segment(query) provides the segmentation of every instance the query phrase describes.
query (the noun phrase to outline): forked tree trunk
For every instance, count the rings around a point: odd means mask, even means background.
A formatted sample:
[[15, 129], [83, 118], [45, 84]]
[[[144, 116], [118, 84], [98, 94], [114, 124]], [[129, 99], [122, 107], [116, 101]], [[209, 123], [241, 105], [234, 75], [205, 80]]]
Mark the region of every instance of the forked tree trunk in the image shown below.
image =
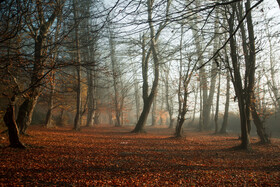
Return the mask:
[[184, 92], [181, 111], [179, 111], [177, 125], [176, 124], [175, 135], [173, 135], [177, 138], [179, 138], [183, 136], [183, 130], [182, 128], [185, 121], [185, 116], [187, 112], [187, 104], [188, 96], [187, 89], [188, 85], [184, 85]]
[[42, 77], [43, 79], [44, 67], [44, 62], [46, 58], [47, 49], [45, 45], [46, 41], [46, 37], [48, 33], [50, 28], [61, 10], [63, 3], [57, 2], [56, 6], [53, 11], [49, 14], [50, 16], [48, 20], [45, 20], [43, 9], [41, 1], [36, 1], [37, 14], [39, 18], [38, 20], [39, 29], [34, 29], [37, 28], [32, 26], [34, 33], [39, 33], [34, 40], [35, 40], [34, 63], [30, 87], [29, 96], [25, 100], [21, 106], [20, 106], [18, 115], [17, 122], [21, 134], [25, 134], [27, 128], [30, 124], [32, 119], [33, 112], [40, 94], [41, 94], [41, 90], [40, 85]]
[[[240, 72], [240, 69], [238, 65], [237, 50], [236, 41], [234, 37], [233, 36], [230, 40], [230, 49], [233, 68], [231, 71], [233, 71], [232, 76], [236, 95], [238, 99], [239, 113], [240, 117], [241, 131], [241, 143], [240, 148], [242, 149], [249, 150], [250, 148], [250, 139], [248, 129], [248, 124], [247, 124], [249, 116], [248, 117], [246, 112], [245, 105], [246, 105], [243, 90], [242, 80]], [[229, 30], [230, 35], [232, 35], [234, 30], [234, 19], [236, 11], [236, 9], [235, 5], [232, 5], [233, 11], [228, 20]]]
[[[249, 55], [250, 69], [248, 77], [249, 81], [248, 86], [248, 92], [250, 92], [250, 101], [249, 110], [250, 110], [253, 117], [254, 123], [257, 129], [257, 132], [260, 138], [262, 143], [269, 143], [269, 138], [267, 134], [265, 129], [264, 124], [261, 120], [256, 108], [256, 98], [254, 93], [255, 83], [255, 77], [256, 61], [256, 57], [255, 40], [253, 23], [251, 14], [250, 11], [247, 17], [247, 25], [249, 40]], [[245, 3], [246, 9], [247, 12], [251, 8], [250, 1], [251, 0], [247, 0], [248, 1]]]
[[[142, 65], [143, 87], [143, 96], [144, 106], [140, 117], [137, 123], [135, 128], [132, 132], [134, 133], [143, 132], [151, 106], [152, 103], [156, 94], [158, 85], [159, 77], [159, 57], [157, 49], [157, 41], [160, 34], [160, 33], [166, 25], [168, 19], [164, 20], [166, 21], [159, 25], [161, 26], [156, 34], [153, 22], [152, 15], [153, 0], [147, 0], [148, 8], [148, 20], [150, 32], [150, 50], [149, 50], [146, 55], [145, 44], [144, 40], [143, 38], [142, 49]], [[149, 57], [152, 52], [154, 64], [154, 78], [150, 94], [148, 94], [148, 65]], [[170, 15], [169, 14], [169, 9], [171, 2], [170, 0], [167, 1], [166, 12], [166, 16]]]
[[19, 133], [15, 119], [14, 102], [12, 101], [14, 103], [10, 103], [6, 110], [6, 112], [3, 119], [8, 129], [9, 139], [10, 144], [9, 147], [18, 148], [25, 148], [25, 147], [21, 142], [19, 138]]

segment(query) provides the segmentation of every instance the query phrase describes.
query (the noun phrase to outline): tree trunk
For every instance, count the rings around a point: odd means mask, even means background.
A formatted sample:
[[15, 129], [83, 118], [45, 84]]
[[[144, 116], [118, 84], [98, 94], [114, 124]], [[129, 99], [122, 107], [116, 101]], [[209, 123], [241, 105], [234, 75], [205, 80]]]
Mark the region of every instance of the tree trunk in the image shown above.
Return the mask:
[[77, 76], [76, 100], [76, 113], [74, 121], [74, 130], [80, 130], [81, 122], [81, 60], [79, 34], [78, 14], [77, 5], [77, 1], [75, 0], [73, 0], [74, 22], [75, 20], [75, 47], [76, 49], [75, 60]]
[[[257, 133], [260, 139], [260, 142], [264, 144], [269, 143], [270, 143], [270, 140], [265, 128], [264, 123], [260, 118], [256, 108], [256, 104], [253, 100], [250, 110], [251, 108], [251, 111], [254, 123], [257, 129]], [[253, 98], [254, 100], [254, 97]]]
[[[230, 93], [230, 78], [229, 69], [227, 72], [227, 77], [226, 92], [226, 97], [225, 108], [224, 113], [222, 126], [220, 130], [220, 134], [224, 134], [227, 133], [228, 120], [229, 107]], [[226, 58], [228, 62], [228, 58], [226, 56]]]
[[[246, 105], [243, 90], [242, 81], [240, 71], [240, 69], [238, 65], [237, 51], [236, 42], [234, 37], [233, 36], [230, 40], [230, 47], [233, 70], [229, 69], [234, 72], [233, 73], [233, 81], [232, 79], [234, 86], [236, 95], [238, 99], [239, 112], [240, 116], [241, 132], [241, 143], [240, 148], [246, 150], [250, 149], [250, 139], [248, 129], [248, 124], [247, 124], [249, 117], [246, 112], [245, 105]], [[236, 9], [235, 5], [232, 5], [233, 11], [228, 20], [229, 24], [229, 30], [231, 36], [233, 34], [234, 20]]]
[[169, 116], [169, 128], [173, 128], [173, 112], [172, 99], [170, 100], [169, 84], [169, 67], [167, 67], [165, 71], [165, 77], [164, 81], [165, 87], [165, 95], [166, 105]]
[[138, 85], [137, 76], [136, 77], [137, 73], [136, 69], [137, 68], [133, 67], [133, 71], [134, 71], [133, 75], [134, 79], [134, 90], [135, 102], [136, 116], [137, 122], [139, 118], [140, 108], [139, 89]]
[[188, 84], [189, 83], [184, 84], [184, 93], [182, 107], [181, 111], [179, 111], [177, 124], [176, 126], [175, 133], [175, 137], [178, 138], [182, 137], [183, 136], [183, 132], [182, 128], [185, 121], [185, 116], [187, 112], [187, 106], [188, 94], [187, 90]]
[[34, 53], [35, 63], [33, 69], [33, 75], [32, 75], [29, 95], [24, 101], [20, 107], [19, 110], [17, 121], [17, 123], [19, 127], [20, 134], [24, 134], [26, 133], [26, 129], [30, 126], [32, 120], [33, 112], [40, 94], [41, 94], [41, 89], [39, 83], [41, 82], [41, 78], [43, 75], [43, 53], [46, 51], [42, 49], [45, 42], [45, 35], [44, 37], [40, 35], [35, 41], [35, 55]]
[[40, 94], [42, 90], [40, 84], [42, 80], [44, 71], [44, 62], [46, 58], [47, 48], [45, 45], [46, 41], [46, 37], [48, 33], [50, 28], [55, 20], [57, 16], [61, 11], [63, 3], [57, 2], [56, 6], [52, 12], [48, 12], [50, 16], [48, 20], [45, 20], [44, 14], [41, 1], [36, 1], [37, 10], [38, 20], [38, 27], [31, 26], [34, 33], [38, 33], [37, 37], [34, 38], [35, 42], [34, 60], [34, 64], [33, 66], [31, 82], [30, 86], [29, 97], [25, 99], [25, 100], [19, 109], [19, 115], [18, 113], [17, 123], [20, 129], [20, 133], [25, 135], [27, 127], [30, 125], [32, 118], [33, 112]]
[[[255, 75], [256, 63], [256, 59], [255, 40], [254, 31], [251, 13], [249, 11], [247, 18], [247, 24], [249, 40], [249, 63], [250, 69], [248, 77], [249, 81], [248, 86], [248, 92], [250, 92], [250, 103], [249, 110], [251, 111], [253, 118], [255, 126], [256, 124], [257, 131], [262, 143], [268, 143], [269, 139], [267, 134], [265, 130], [264, 124], [260, 119], [259, 115], [256, 109], [256, 105], [255, 101], [256, 99], [254, 94], [255, 82]], [[245, 3], [246, 9], [248, 12], [251, 6], [250, 3], [250, 0], [246, 0], [248, 1]]]
[[221, 82], [220, 84], [221, 78], [221, 73], [219, 72], [218, 86], [216, 103], [216, 108], [214, 120], [215, 124], [215, 133], [218, 133], [218, 129], [219, 127], [218, 123], [219, 113], [219, 109], [220, 93], [220, 86]]
[[91, 127], [93, 126], [94, 110], [95, 112], [94, 101], [94, 94], [93, 77], [93, 71], [90, 67], [87, 71], [87, 77], [88, 89], [88, 93], [87, 91], [88, 97], [87, 95], [88, 99], [87, 108], [88, 108], [87, 119], [86, 125], [87, 127]]
[[115, 126], [118, 127], [122, 126], [121, 119], [122, 111], [121, 104], [122, 106], [121, 99], [122, 99], [120, 93], [119, 94], [119, 89], [122, 89], [119, 85], [120, 82], [118, 81], [120, 74], [120, 73], [117, 62], [116, 55], [115, 46], [115, 42], [113, 38], [114, 37], [113, 32], [111, 29], [109, 29], [110, 35], [109, 41], [110, 45], [110, 52], [112, 69], [113, 79], [114, 97], [114, 111], [116, 119], [116, 121]]
[[280, 9], [280, 0], [277, 0], [277, 2], [279, 6]]
[[53, 71], [51, 74], [51, 76], [52, 76], [50, 84], [51, 84], [50, 97], [49, 95], [48, 109], [45, 122], [45, 126], [47, 127], [51, 127], [52, 125], [53, 107], [54, 109], [54, 93], [55, 85], [54, 78], [55, 76]]
[[[143, 35], [142, 50], [142, 66], [143, 88], [143, 98], [144, 104], [142, 112], [138, 121], [133, 131], [131, 132], [136, 133], [143, 132], [151, 106], [157, 91], [159, 76], [159, 61], [157, 49], [156, 44], [157, 46], [157, 40], [159, 36], [162, 29], [161, 27], [158, 32], [156, 36], [155, 32], [152, 19], [152, 11], [153, 1], [151, 0], [147, 0], [148, 6], [148, 19], [150, 31], [151, 44], [149, 50], [146, 55], [145, 44], [145, 40]], [[148, 65], [149, 57], [151, 53], [153, 54], [154, 68], [154, 79], [151, 90], [150, 94], [148, 96]]]
[[21, 142], [19, 138], [19, 133], [15, 119], [14, 102], [14, 97], [12, 103], [10, 103], [6, 110], [6, 112], [3, 119], [8, 129], [9, 139], [10, 144], [9, 147], [18, 148], [25, 148], [25, 147]]
[[156, 126], [157, 118], [157, 103], [156, 98], [157, 100], [157, 94], [156, 94], [153, 101], [152, 114], [152, 124], [150, 125], [155, 126]]
[[30, 125], [32, 120], [33, 112], [37, 102], [38, 98], [39, 98], [39, 94], [35, 94], [35, 95], [29, 97], [24, 100], [24, 101], [19, 108], [18, 117], [16, 121], [17, 124], [19, 128], [19, 133], [21, 134], [25, 134], [27, 129]]

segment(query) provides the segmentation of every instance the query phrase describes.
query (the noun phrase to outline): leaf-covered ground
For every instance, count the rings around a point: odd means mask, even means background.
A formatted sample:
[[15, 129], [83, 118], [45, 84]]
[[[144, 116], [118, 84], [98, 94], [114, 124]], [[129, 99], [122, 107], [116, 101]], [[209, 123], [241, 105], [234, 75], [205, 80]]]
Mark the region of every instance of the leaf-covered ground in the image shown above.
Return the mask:
[[174, 130], [154, 128], [147, 128], [147, 134], [130, 134], [130, 128], [117, 128], [109, 127], [85, 128], [80, 132], [73, 131], [69, 128], [48, 129], [34, 126], [29, 128], [30, 137], [22, 137], [22, 141], [29, 146], [24, 150], [4, 147], [8, 145], [7, 135], [0, 135], [0, 185], [51, 186], [121, 186], [241, 186], [280, 186], [280, 139], [273, 139], [271, 145], [258, 145], [256, 138], [252, 140], [252, 152], [230, 149], [240, 143], [237, 136], [215, 136], [209, 133], [185, 132], [186, 137], [182, 139], [170, 138]]

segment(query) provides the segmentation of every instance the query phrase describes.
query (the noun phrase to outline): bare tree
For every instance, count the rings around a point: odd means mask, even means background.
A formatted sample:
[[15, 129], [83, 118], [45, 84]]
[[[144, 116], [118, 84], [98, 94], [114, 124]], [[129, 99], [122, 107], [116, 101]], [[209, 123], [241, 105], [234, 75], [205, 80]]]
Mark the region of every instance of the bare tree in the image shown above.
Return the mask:
[[[166, 25], [168, 21], [167, 17], [160, 26], [157, 32], [155, 31], [155, 27], [154, 27], [152, 14], [153, 10], [153, 0], [147, 0], [148, 12], [148, 20], [150, 32], [150, 49], [146, 52], [145, 46], [146, 44], [143, 36], [142, 51], [142, 65], [143, 87], [143, 98], [144, 104], [142, 112], [138, 121], [133, 131], [132, 132], [136, 133], [143, 132], [150, 109], [156, 93], [158, 85], [159, 77], [159, 58], [157, 46], [157, 41], [161, 31]], [[154, 77], [153, 84], [151, 90], [149, 95], [148, 93], [148, 64], [150, 56], [151, 52], [152, 53], [154, 65]], [[169, 9], [171, 2], [171, 0], [167, 0], [166, 11], [166, 16], [168, 16]]]
[[[27, 128], [30, 124], [32, 119], [32, 115], [36, 104], [39, 97], [42, 91], [41, 82], [44, 77], [44, 66], [48, 58], [47, 53], [46, 39], [50, 29], [56, 18], [63, 7], [64, 1], [62, 0], [55, 1], [52, 5], [52, 3], [46, 4], [40, 0], [36, 0], [36, 10], [33, 11], [38, 19], [36, 23], [38, 24], [34, 26], [34, 22], [29, 14], [25, 17], [26, 24], [29, 30], [30, 35], [34, 42], [35, 47], [34, 54], [34, 62], [33, 66], [31, 79], [30, 88], [28, 95], [22, 104], [19, 109], [17, 121], [20, 131], [20, 133], [25, 133]], [[48, 13], [44, 12], [46, 6], [50, 6], [52, 11]], [[28, 4], [31, 6], [34, 4]]]

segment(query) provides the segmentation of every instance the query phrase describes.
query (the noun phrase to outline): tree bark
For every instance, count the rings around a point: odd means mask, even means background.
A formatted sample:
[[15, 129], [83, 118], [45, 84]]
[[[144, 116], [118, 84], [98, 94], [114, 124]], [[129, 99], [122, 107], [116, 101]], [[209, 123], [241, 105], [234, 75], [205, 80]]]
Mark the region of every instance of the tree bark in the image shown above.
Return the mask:
[[[34, 33], [38, 33], [38, 35], [33, 36], [35, 41], [34, 63], [30, 87], [29, 96], [25, 100], [21, 106], [20, 106], [18, 115], [17, 122], [21, 134], [25, 134], [27, 129], [31, 122], [34, 109], [37, 103], [37, 101], [42, 91], [40, 84], [42, 80], [44, 71], [44, 62], [46, 58], [47, 49], [45, 45], [46, 41], [46, 37], [52, 24], [61, 10], [63, 3], [61, 4], [58, 0], [56, 6], [48, 20], [45, 20], [42, 4], [41, 0], [37, 0], [36, 2], [39, 26], [37, 27], [40, 29], [31, 31]], [[32, 26], [33, 29], [36, 28]]]
[[[229, 69], [227, 72], [227, 77], [226, 92], [226, 97], [225, 108], [224, 113], [222, 126], [219, 133], [222, 134], [228, 133], [227, 132], [228, 121], [229, 107], [230, 91], [230, 78]], [[228, 58], [226, 56], [226, 58], [228, 62]]]
[[119, 85], [120, 73], [117, 62], [116, 58], [115, 43], [113, 37], [114, 37], [113, 32], [112, 30], [109, 30], [110, 34], [110, 40], [109, 38], [110, 46], [110, 52], [112, 69], [113, 79], [114, 97], [114, 111], [116, 119], [116, 121], [115, 126], [118, 127], [122, 126], [121, 120], [122, 112], [122, 101], [121, 103], [122, 98], [120, 97], [122, 97], [119, 91], [119, 89], [122, 89]]
[[[31, 123], [34, 109], [36, 105], [37, 101], [39, 97], [39, 93], [38, 95], [37, 93], [25, 99], [24, 102], [20, 105], [18, 115], [16, 122], [19, 128], [19, 133], [21, 134], [25, 134], [27, 129]], [[37, 87], [36, 90], [38, 89]]]
[[165, 72], [164, 86], [165, 84], [165, 95], [166, 105], [169, 116], [169, 128], [173, 128], [173, 121], [174, 123], [173, 116], [173, 112], [172, 99], [170, 99], [169, 84], [169, 71], [170, 73], [169, 69], [170, 69], [168, 66], [164, 72]]
[[9, 139], [10, 144], [9, 147], [18, 148], [25, 148], [25, 145], [22, 144], [19, 138], [19, 133], [15, 119], [15, 111], [14, 107], [15, 101], [14, 103], [15, 99], [16, 98], [12, 98], [12, 100], [8, 107], [7, 106], [6, 112], [3, 119], [8, 129]]
[[154, 97], [152, 111], [152, 124], [150, 125], [155, 126], [156, 126], [157, 120], [157, 92]]
[[[165, 23], [161, 24], [161, 25], [157, 33], [155, 33], [155, 29], [153, 24], [152, 15], [153, 0], [147, 0], [148, 8], [148, 20], [150, 32], [150, 43], [151, 41], [150, 49], [147, 53], [147, 56], [145, 53], [145, 42], [142, 43], [142, 65], [143, 87], [143, 98], [144, 104], [142, 112], [136, 126], [132, 132], [135, 133], [143, 132], [144, 131], [144, 127], [153, 101], [156, 94], [158, 85], [159, 77], [159, 58], [157, 48], [157, 40], [162, 30], [166, 25], [168, 19], [166, 19]], [[154, 78], [151, 90], [149, 96], [148, 93], [148, 63], [150, 54], [151, 52], [153, 56], [154, 66]], [[170, 0], [168, 0], [167, 5], [166, 12], [166, 16], [168, 16], [168, 13], [170, 5]]]
[[[257, 133], [260, 139], [260, 142], [264, 144], [269, 143], [270, 143], [270, 140], [265, 128], [264, 124], [265, 123], [261, 120], [256, 108], [257, 108], [256, 103], [254, 102], [252, 102], [251, 109], [250, 107], [254, 123], [257, 129]], [[254, 99], [254, 96], [253, 97]]]
[[87, 77], [88, 81], [87, 79], [88, 87], [88, 93], [87, 91], [88, 97], [87, 95], [88, 99], [87, 108], [88, 108], [87, 119], [86, 125], [87, 127], [91, 127], [93, 126], [94, 110], [95, 112], [94, 101], [94, 94], [93, 77], [93, 71], [90, 67], [87, 71]]
[[[267, 134], [265, 129], [264, 124], [260, 119], [259, 115], [256, 109], [256, 100], [254, 92], [255, 83], [255, 79], [256, 59], [255, 40], [254, 31], [252, 17], [250, 11], [247, 17], [247, 24], [249, 40], [249, 55], [250, 69], [248, 77], [249, 81], [248, 87], [248, 91], [251, 92], [250, 97], [250, 108], [249, 110], [251, 111], [253, 118], [255, 126], [256, 124], [257, 131], [262, 143], [269, 143], [269, 138]], [[247, 12], [249, 10], [251, 6], [250, 4], [250, 0], [248, 0], [245, 4]]]
[[218, 133], [219, 123], [218, 125], [219, 113], [219, 108], [220, 94], [221, 74], [219, 71], [218, 82], [217, 95], [216, 104], [216, 108], [214, 120], [215, 124], [215, 133]]
[[279, 6], [280, 9], [280, 0], [277, 0], [277, 2]]
[[76, 47], [75, 62], [77, 75], [77, 79], [76, 98], [76, 113], [74, 121], [74, 130], [78, 131], [79, 129], [80, 131], [81, 121], [81, 60], [79, 34], [79, 30], [78, 15], [77, 4], [77, 0], [73, 0], [74, 21], [75, 23], [75, 49]]
[[[241, 143], [240, 148], [242, 149], [249, 150], [250, 148], [250, 140], [248, 128], [248, 124], [247, 124], [249, 116], [247, 116], [246, 109], [246, 103], [245, 97], [243, 92], [242, 77], [241, 79], [240, 69], [238, 63], [237, 52], [237, 48], [236, 44], [235, 37], [231, 37], [230, 42], [230, 47], [233, 69], [230, 69], [230, 71], [233, 71], [232, 75], [235, 92], [238, 100], [239, 111], [241, 128]], [[229, 32], [231, 36], [233, 34], [234, 26], [234, 19], [236, 11], [236, 9], [235, 5], [232, 5], [232, 12], [229, 19], [228, 18]]]

